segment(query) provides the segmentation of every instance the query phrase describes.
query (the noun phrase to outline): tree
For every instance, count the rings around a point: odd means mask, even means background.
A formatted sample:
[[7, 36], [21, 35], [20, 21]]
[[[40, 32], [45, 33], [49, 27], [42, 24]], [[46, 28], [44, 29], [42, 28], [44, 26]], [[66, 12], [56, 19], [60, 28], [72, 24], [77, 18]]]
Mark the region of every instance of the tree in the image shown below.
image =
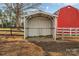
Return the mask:
[[0, 9], [0, 19], [1, 27], [4, 27], [4, 22], [5, 16], [4, 12]]
[[0, 8], [0, 23], [2, 26], [3, 28], [2, 21], [2, 10]]
[[[20, 27], [20, 19], [19, 21], [20, 16], [24, 13], [24, 11], [28, 12], [25, 10], [30, 9], [34, 9], [32, 8], [38, 9], [41, 4], [42, 3], [7, 3], [5, 4], [7, 11], [10, 11], [10, 13], [14, 13], [16, 22], [16, 26], [17, 28]], [[12, 16], [11, 14], [10, 17]]]

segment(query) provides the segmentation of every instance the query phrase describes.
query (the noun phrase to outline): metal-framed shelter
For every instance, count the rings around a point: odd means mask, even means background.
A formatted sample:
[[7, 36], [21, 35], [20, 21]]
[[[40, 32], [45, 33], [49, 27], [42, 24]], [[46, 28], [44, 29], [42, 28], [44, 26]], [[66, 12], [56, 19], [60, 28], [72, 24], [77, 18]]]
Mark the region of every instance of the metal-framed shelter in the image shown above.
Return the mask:
[[[42, 31], [41, 31], [42, 35], [50, 35], [50, 32], [53, 38], [53, 40], [56, 40], [56, 28], [57, 28], [57, 19], [55, 15], [52, 15], [53, 14], [47, 13], [48, 12], [38, 11], [37, 12], [36, 11], [31, 13], [31, 12], [26, 15], [26, 16], [24, 16], [24, 39], [26, 39], [30, 34], [27, 32], [32, 31], [30, 33], [34, 33], [34, 34], [31, 34], [31, 37], [33, 35], [34, 36], [34, 35], [38, 35], [39, 36], [37, 33], [38, 31], [36, 32], [36, 30], [41, 29]], [[38, 21], [40, 18], [41, 20], [39, 21], [41, 23], [38, 25]], [[46, 26], [48, 26], [47, 28], [42, 28]], [[34, 24], [37, 23], [36, 25], [33, 25]], [[34, 30], [35, 29], [35, 32], [33, 32]], [[40, 24], [43, 24], [43, 25], [40, 25]], [[48, 24], [48, 25], [45, 25], [45, 24]], [[49, 26], [49, 23], [51, 26]], [[30, 26], [31, 23], [32, 25]], [[35, 26], [37, 27], [36, 29]], [[33, 19], [34, 21], [32, 21]], [[33, 23], [33, 22], [35, 22]], [[30, 30], [30, 29], [32, 29]], [[37, 21], [37, 22], [36, 21]], [[34, 27], [34, 28], [33, 27]], [[35, 33], [36, 33], [36, 34]], [[49, 34], [48, 34], [49, 33]]]

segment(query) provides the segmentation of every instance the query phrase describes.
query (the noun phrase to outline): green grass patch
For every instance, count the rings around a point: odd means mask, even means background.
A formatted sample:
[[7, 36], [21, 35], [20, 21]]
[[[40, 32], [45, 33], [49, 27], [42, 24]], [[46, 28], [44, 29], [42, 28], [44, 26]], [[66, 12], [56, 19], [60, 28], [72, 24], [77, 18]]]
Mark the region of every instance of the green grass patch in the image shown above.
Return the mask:
[[[75, 35], [77, 34], [71, 34], [71, 36], [79, 36], [79, 34]], [[64, 34], [64, 36], [70, 36], [70, 34]]]

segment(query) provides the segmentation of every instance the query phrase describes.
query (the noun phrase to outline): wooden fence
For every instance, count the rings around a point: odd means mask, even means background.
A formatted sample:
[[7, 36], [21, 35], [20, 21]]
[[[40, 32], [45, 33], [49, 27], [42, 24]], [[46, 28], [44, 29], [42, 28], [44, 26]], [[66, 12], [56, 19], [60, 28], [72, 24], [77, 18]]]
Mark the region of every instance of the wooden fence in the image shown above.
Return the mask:
[[78, 37], [79, 35], [79, 28], [58, 28], [57, 31], [57, 37], [61, 37], [63, 39], [65, 37]]
[[16, 28], [0, 28], [0, 36], [24, 36], [24, 31], [19, 30]]

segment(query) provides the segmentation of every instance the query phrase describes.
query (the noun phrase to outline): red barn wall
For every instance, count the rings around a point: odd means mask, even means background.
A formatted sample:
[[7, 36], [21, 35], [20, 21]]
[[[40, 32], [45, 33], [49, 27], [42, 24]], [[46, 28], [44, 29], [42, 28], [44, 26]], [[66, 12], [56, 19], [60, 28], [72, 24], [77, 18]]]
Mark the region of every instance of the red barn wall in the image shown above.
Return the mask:
[[62, 7], [59, 11], [58, 20], [58, 27], [63, 27], [68, 28], [73, 27], [77, 28], [75, 27], [79, 27], [79, 13], [78, 9], [75, 8], [71, 6], [67, 6], [63, 8]]

